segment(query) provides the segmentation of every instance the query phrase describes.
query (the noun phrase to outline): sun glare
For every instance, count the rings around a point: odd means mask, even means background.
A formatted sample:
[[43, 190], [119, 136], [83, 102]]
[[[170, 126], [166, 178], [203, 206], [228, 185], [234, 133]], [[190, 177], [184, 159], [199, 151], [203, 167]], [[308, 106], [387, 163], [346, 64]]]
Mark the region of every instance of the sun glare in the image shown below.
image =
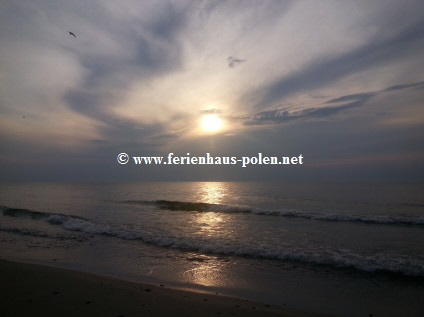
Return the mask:
[[203, 130], [207, 132], [216, 132], [222, 129], [223, 123], [222, 119], [220, 119], [217, 115], [213, 114], [207, 114], [209, 115], [205, 115], [201, 120], [201, 121], [200, 125]]

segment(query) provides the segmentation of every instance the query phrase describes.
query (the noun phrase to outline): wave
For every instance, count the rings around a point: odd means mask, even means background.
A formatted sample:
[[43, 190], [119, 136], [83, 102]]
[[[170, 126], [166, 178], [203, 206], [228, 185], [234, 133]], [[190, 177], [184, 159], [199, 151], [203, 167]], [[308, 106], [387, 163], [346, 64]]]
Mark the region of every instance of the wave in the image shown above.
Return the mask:
[[25, 229], [14, 228], [10, 227], [0, 227], [0, 231], [5, 232], [7, 232], [21, 235], [26, 236], [38, 237], [45, 238], [50, 238], [50, 236], [46, 233], [42, 232], [38, 230], [25, 228]]
[[252, 211], [252, 208], [247, 208], [217, 204], [206, 203], [198, 202], [186, 202], [180, 201], [158, 200], [151, 201], [143, 200], [128, 200], [121, 202], [126, 204], [145, 205], [153, 205], [163, 210], [180, 211], [196, 211], [200, 212], [209, 211], [223, 211], [244, 213], [248, 213]]
[[214, 204], [198, 202], [190, 202], [159, 200], [150, 201], [140, 200], [128, 200], [121, 203], [140, 205], [153, 205], [162, 210], [181, 211], [213, 212], [234, 213], [247, 213], [259, 215], [278, 216], [292, 218], [301, 218], [320, 221], [341, 222], [353, 222], [369, 224], [396, 225], [424, 226], [424, 216], [400, 215], [351, 215], [347, 214], [308, 212], [291, 209], [282, 209], [272, 210], [257, 208], [242, 207], [218, 204]]
[[104, 235], [129, 240], [141, 240], [142, 242], [161, 247], [176, 249], [184, 251], [188, 251], [219, 255], [227, 255], [274, 260], [291, 261], [309, 264], [324, 265], [340, 268], [352, 268], [360, 271], [373, 272], [380, 271], [415, 276], [424, 276], [424, 263], [415, 260], [411, 258], [399, 255], [391, 256], [380, 254], [366, 256], [344, 251], [316, 250], [312, 251], [294, 247], [287, 248], [282, 250], [265, 249], [262, 244], [260, 247], [243, 245], [238, 242], [233, 242], [236, 244], [230, 244], [198, 237], [194, 238], [171, 236], [151, 232], [138, 228], [136, 229], [123, 226], [95, 223], [81, 219], [69, 219], [60, 223], [65, 229], [75, 231], [81, 231], [86, 233]]
[[[144, 229], [127, 226], [93, 222], [81, 217], [71, 216], [60, 214], [46, 213], [26, 210], [12, 213], [8, 210], [6, 214], [31, 216], [35, 219], [45, 221], [53, 225], [60, 226], [69, 231], [87, 233], [91, 235], [103, 235], [128, 240], [138, 240], [144, 243], [166, 248], [217, 255], [238, 256], [250, 258], [296, 262], [301, 264], [329, 266], [335, 268], [353, 269], [364, 272], [378, 272], [391, 273], [403, 275], [424, 277], [424, 262], [404, 255], [385, 254], [361, 255], [348, 250], [333, 250], [322, 248], [315, 248], [310, 250], [296, 246], [286, 246], [282, 249], [276, 249], [262, 245], [258, 246], [244, 244], [240, 241], [217, 241], [202, 237], [192, 237], [169, 235], [162, 233], [154, 233]], [[27, 235], [43, 236], [41, 232], [14, 229], [9, 227], [2, 230]]]
[[67, 215], [56, 213], [43, 212], [26, 209], [14, 208], [12, 208], [4, 206], [0, 206], [0, 210], [4, 216], [17, 217], [27, 217], [33, 219], [41, 219], [45, 218], [49, 221], [55, 222], [58, 219], [64, 218], [65, 219], [69, 218], [80, 219], [85, 219], [85, 218], [73, 215]]

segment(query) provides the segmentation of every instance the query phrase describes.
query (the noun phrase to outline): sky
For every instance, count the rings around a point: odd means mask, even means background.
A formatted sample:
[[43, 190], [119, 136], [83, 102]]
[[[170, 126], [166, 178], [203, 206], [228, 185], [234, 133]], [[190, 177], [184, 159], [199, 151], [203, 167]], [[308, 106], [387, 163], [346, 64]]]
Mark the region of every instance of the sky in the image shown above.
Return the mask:
[[[87, 1], [65, 0], [8, 0], [0, 2], [0, 181], [133, 181], [156, 180], [236, 181], [255, 180], [377, 182], [416, 182], [424, 179], [424, 2], [408, 0], [338, 1], [270, 1], [185, 1], [95, 0]], [[251, 165], [244, 168], [240, 165], [188, 166], [143, 166], [117, 164], [117, 154], [126, 152], [130, 156], [166, 156], [171, 152], [178, 156], [204, 156], [206, 152], [214, 156], [293, 156], [304, 155], [304, 165]], [[201, 123], [206, 115], [221, 119], [222, 128], [212, 132], [205, 130]]]

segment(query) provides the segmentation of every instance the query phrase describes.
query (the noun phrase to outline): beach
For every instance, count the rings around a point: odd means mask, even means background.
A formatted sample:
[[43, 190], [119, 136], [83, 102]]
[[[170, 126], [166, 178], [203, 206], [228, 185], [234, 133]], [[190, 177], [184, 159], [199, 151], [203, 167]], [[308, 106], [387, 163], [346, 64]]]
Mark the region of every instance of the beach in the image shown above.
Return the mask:
[[270, 316], [315, 317], [328, 315], [308, 313], [277, 306], [258, 303], [246, 300], [218, 295], [172, 289], [163, 284], [153, 285], [138, 283], [92, 274], [40, 265], [0, 260], [0, 269], [2, 280], [0, 285], [2, 297], [0, 311], [3, 316], [101, 316], [107, 317], [154, 316]]

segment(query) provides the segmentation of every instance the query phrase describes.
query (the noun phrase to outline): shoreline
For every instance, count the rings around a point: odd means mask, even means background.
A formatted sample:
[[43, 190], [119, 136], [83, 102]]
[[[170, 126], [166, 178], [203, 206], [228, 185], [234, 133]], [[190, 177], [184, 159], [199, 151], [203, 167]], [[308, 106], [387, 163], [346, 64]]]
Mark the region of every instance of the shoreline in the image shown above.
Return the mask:
[[0, 285], [2, 298], [0, 311], [5, 312], [7, 316], [100, 316], [123, 317], [150, 315], [151, 316], [282, 316], [293, 317], [323, 317], [328, 315], [302, 311], [273, 305], [269, 305], [244, 299], [184, 290], [168, 288], [163, 284], [156, 285], [129, 281], [120, 279], [67, 269], [37, 264], [17, 262], [4, 259], [0, 259], [0, 268], [3, 281]]

